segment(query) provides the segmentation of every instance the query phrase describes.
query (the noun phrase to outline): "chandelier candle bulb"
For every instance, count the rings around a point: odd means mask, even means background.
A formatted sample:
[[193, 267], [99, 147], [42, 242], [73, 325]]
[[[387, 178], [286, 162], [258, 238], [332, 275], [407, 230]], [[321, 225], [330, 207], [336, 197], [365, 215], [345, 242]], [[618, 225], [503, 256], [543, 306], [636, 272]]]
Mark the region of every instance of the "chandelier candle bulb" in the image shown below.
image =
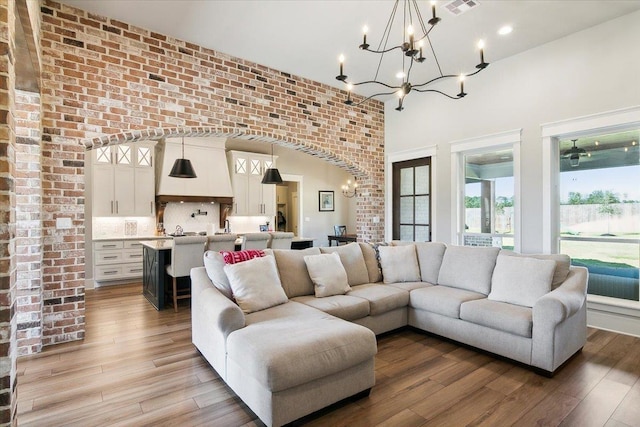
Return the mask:
[[363, 28], [363, 43], [361, 46], [362, 49], [367, 49], [369, 45], [367, 43], [367, 39], [368, 27], [365, 25]]
[[478, 43], [478, 47], [480, 51], [480, 64], [484, 64], [484, 42], [485, 41], [481, 40]]
[[436, 1], [431, 1], [432, 11], [432, 18], [435, 19], [436, 17]]
[[337, 80], [344, 81], [346, 80], [347, 76], [344, 75], [343, 71], [343, 67], [345, 59], [344, 55], [342, 53], [339, 57], [339, 75], [337, 76], [336, 77]]
[[460, 92], [458, 95], [459, 97], [463, 97], [467, 94], [464, 93], [464, 82], [465, 78], [464, 74], [460, 74], [459, 80], [460, 82]]

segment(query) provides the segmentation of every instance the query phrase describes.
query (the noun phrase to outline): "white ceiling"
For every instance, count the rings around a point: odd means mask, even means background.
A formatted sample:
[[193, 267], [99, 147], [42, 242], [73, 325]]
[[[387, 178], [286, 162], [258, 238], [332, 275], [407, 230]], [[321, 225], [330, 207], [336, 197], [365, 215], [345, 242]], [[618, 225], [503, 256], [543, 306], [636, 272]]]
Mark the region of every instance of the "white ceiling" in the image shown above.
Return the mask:
[[[248, 60], [296, 75], [342, 88], [342, 84], [334, 79], [338, 72], [338, 57], [342, 52], [346, 56], [345, 73], [353, 80], [372, 79], [379, 56], [361, 51], [357, 47], [362, 41], [362, 28], [365, 24], [370, 28], [368, 42], [375, 48], [388, 20], [394, 2], [390, 0], [367, 1], [347, 0], [278, 0], [198, 0], [171, 1], [167, 0], [61, 0], [66, 4]], [[486, 40], [485, 57], [488, 62], [494, 62], [567, 35], [640, 9], [640, 0], [565, 1], [519, 0], [479, 0], [479, 6], [455, 17], [443, 8], [445, 1], [438, 1], [437, 11], [442, 20], [430, 35], [445, 75], [473, 71], [480, 58], [475, 43], [480, 39]], [[395, 62], [382, 71], [390, 83], [397, 84], [395, 73], [400, 69], [400, 55], [397, 51], [386, 57]], [[417, 65], [412, 73], [414, 85], [419, 80], [433, 77], [435, 70], [433, 61], [428, 60], [419, 66], [427, 71], [416, 75]], [[499, 36], [496, 31], [505, 24], [511, 24], [515, 30], [508, 36]], [[420, 7], [425, 20], [431, 16], [429, 1], [420, 0]], [[401, 30], [398, 23], [393, 29], [399, 39]], [[372, 91], [356, 89], [359, 93], [368, 94]]]

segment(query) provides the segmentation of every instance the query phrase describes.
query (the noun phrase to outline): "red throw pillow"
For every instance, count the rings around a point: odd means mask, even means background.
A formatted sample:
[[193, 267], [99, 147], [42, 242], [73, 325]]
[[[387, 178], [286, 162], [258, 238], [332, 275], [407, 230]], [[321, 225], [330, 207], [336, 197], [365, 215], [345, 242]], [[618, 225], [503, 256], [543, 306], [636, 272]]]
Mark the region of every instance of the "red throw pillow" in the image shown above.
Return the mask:
[[220, 251], [220, 253], [223, 257], [225, 264], [234, 264], [249, 260], [257, 257], [261, 257], [265, 256], [264, 250], [249, 249], [251, 250], [235, 251]]

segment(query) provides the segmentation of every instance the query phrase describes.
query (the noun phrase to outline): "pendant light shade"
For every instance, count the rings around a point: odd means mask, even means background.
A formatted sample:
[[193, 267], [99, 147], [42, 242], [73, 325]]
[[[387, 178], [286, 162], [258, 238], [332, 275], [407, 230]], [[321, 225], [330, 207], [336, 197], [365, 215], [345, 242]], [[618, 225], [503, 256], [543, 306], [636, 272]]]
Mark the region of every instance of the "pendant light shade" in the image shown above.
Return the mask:
[[182, 158], [176, 159], [172, 168], [169, 174], [170, 177], [181, 178], [196, 178], [197, 176], [192, 165], [191, 164], [190, 160], [184, 158], [184, 137], [182, 137]]
[[[282, 184], [283, 181], [279, 172], [277, 168], [268, 168], [265, 173], [261, 182], [263, 184]], [[271, 163], [273, 166], [273, 143], [271, 146]]]
[[183, 178], [195, 178], [197, 177], [189, 159], [180, 158], [176, 159], [172, 168], [169, 175], [170, 177]]
[[262, 180], [262, 184], [279, 184], [283, 183], [283, 181], [279, 172], [277, 168], [271, 168], [267, 169], [264, 176]]

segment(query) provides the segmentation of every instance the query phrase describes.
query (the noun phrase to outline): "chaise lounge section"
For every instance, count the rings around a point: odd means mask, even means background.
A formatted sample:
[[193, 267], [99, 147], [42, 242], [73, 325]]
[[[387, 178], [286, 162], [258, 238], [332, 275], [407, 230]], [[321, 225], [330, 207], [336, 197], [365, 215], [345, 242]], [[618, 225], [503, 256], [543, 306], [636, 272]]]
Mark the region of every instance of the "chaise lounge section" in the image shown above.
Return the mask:
[[[329, 248], [310, 248], [302, 251], [282, 250], [267, 251], [266, 256], [248, 261], [242, 266], [226, 265], [220, 253], [206, 252], [205, 267], [192, 269], [192, 324], [194, 344], [223, 379], [266, 425], [283, 425], [350, 396], [369, 390], [374, 384], [375, 335], [408, 326], [458, 341], [531, 366], [550, 375], [586, 343], [586, 268], [569, 266], [569, 257], [562, 255], [521, 256], [494, 248], [459, 247], [429, 242], [397, 245], [358, 243]], [[246, 304], [252, 291], [256, 293], [257, 309]]]

